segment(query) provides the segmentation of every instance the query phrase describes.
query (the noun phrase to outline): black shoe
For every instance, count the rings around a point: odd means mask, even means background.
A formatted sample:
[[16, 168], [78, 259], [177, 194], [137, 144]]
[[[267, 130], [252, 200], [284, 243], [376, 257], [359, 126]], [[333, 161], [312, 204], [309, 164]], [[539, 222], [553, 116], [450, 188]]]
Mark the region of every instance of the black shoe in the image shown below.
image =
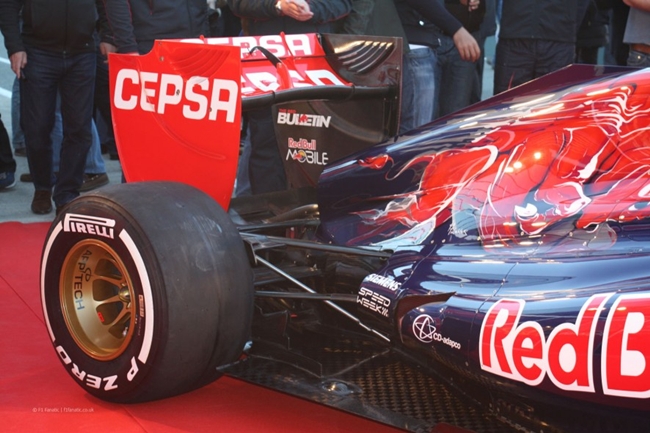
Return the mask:
[[115, 161], [119, 161], [119, 157], [118, 153], [115, 153], [109, 152], [109, 159]]
[[17, 156], [26, 157], [26, 148], [24, 147], [19, 147], [14, 150], [14, 156]]
[[51, 191], [45, 190], [37, 190], [35, 192], [31, 206], [32, 211], [36, 214], [49, 214], [52, 210], [52, 203], [51, 199], [52, 195]]
[[79, 191], [82, 192], [86, 192], [100, 187], [105, 185], [109, 183], [109, 179], [107, 173], [100, 173], [98, 174], [85, 174], [83, 183]]

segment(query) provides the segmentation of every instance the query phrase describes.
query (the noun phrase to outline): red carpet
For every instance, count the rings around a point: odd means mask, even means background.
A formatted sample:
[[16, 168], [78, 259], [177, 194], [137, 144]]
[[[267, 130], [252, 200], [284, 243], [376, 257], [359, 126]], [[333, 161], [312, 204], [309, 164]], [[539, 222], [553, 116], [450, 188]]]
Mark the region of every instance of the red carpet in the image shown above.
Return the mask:
[[0, 224], [0, 324], [0, 431], [5, 432], [142, 432], [316, 432], [395, 432], [399, 430], [358, 417], [227, 377], [222, 378], [209, 386], [185, 395], [157, 402], [133, 405], [122, 405], [106, 403], [87, 394], [70, 377], [61, 365], [51, 345], [44, 324], [39, 295], [39, 265], [42, 246], [49, 225], [45, 223], [24, 224], [11, 222]]

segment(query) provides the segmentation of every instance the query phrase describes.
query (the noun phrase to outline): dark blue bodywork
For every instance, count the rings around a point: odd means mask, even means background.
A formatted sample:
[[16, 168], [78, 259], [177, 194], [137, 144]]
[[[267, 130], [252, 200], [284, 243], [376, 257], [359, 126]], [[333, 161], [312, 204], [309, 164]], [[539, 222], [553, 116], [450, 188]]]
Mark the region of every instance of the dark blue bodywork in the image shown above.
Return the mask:
[[[402, 344], [432, 357], [452, 369], [494, 387], [551, 402], [560, 396], [577, 401], [647, 411], [650, 392], [650, 351], [644, 347], [650, 336], [650, 220], [645, 210], [650, 203], [645, 177], [650, 169], [650, 84], [650, 70], [636, 71], [574, 66], [329, 165], [321, 176], [318, 189], [321, 220], [319, 235], [323, 241], [348, 246], [370, 246], [394, 252], [383, 268], [365, 279], [359, 291], [358, 312], [373, 326], [398, 336]], [[577, 174], [561, 168], [562, 164], [583, 169]], [[451, 164], [439, 163], [441, 155], [451, 155]], [[543, 160], [525, 165], [525, 155]], [[447, 201], [443, 204], [426, 198], [440, 196]], [[583, 147], [575, 161], [570, 159], [577, 147]], [[498, 138], [506, 135], [514, 140], [505, 144]], [[463, 174], [455, 173], [461, 163]]]

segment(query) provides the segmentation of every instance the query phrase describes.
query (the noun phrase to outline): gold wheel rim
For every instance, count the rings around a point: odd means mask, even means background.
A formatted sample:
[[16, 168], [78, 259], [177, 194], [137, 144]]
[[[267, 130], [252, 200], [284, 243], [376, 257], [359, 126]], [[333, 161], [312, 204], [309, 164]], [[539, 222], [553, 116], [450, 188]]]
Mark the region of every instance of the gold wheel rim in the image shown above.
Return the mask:
[[69, 251], [64, 260], [59, 285], [60, 302], [65, 323], [71, 335], [79, 347], [88, 355], [96, 360], [107, 361], [117, 358], [128, 347], [134, 332], [135, 313], [134, 309], [135, 301], [131, 280], [124, 264], [112, 248], [105, 243], [97, 240], [82, 240]]

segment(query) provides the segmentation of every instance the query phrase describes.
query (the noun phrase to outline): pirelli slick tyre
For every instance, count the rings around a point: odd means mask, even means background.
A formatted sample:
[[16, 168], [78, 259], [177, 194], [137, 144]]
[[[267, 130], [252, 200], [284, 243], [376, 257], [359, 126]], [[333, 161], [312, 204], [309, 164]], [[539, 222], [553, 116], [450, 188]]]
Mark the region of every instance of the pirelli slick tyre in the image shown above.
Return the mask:
[[123, 403], [148, 401], [176, 395], [205, 385], [218, 377], [217, 367], [237, 360], [250, 334], [253, 304], [252, 273], [241, 238], [228, 216], [216, 202], [200, 191], [187, 185], [168, 182], [123, 183], [74, 199], [54, 221], [47, 236], [41, 263], [41, 294], [46, 324], [57, 355], [70, 375], [88, 392], [104, 400]]

